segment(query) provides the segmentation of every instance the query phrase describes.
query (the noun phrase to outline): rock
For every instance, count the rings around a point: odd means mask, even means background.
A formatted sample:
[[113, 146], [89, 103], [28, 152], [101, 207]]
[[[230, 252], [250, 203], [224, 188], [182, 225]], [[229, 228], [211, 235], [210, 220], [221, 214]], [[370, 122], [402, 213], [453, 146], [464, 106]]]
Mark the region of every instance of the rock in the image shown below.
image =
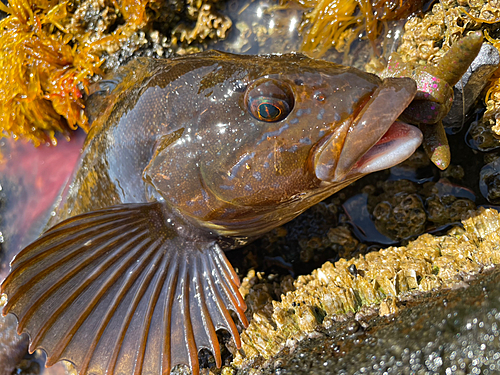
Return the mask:
[[[497, 49], [492, 45], [484, 42], [478, 55], [471, 65], [467, 72], [463, 75], [461, 79], [454, 87], [454, 101], [448, 114], [443, 120], [443, 124], [447, 130], [457, 133], [462, 127], [464, 116], [471, 108], [488, 82], [489, 79], [497, 68], [500, 61], [500, 55]], [[463, 98], [463, 93], [465, 93], [465, 101]]]

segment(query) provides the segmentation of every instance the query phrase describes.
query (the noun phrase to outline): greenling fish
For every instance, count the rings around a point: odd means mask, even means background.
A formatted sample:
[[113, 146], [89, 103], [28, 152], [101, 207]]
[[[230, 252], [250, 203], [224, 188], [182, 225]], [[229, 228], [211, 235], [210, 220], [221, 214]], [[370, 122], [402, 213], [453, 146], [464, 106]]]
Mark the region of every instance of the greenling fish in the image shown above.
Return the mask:
[[46, 232], [20, 252], [11, 263], [11, 272], [1, 286], [9, 300], [2, 313], [14, 313], [19, 321], [18, 331], [30, 333], [30, 351], [40, 347], [48, 353], [47, 366], [64, 359], [75, 364], [79, 374], [112, 375], [168, 374], [174, 365], [187, 364], [195, 375], [199, 373], [198, 350], [205, 348], [213, 352], [217, 366], [221, 367], [221, 354], [215, 330], [226, 329], [240, 348], [240, 338], [230, 310], [246, 325], [245, 304], [238, 290], [239, 280], [223, 252], [240, 246], [296, 217], [308, 208], [366, 174], [388, 168], [408, 158], [420, 144], [423, 136], [417, 127], [396, 121], [417, 93], [416, 83], [411, 78], [381, 78], [355, 69], [299, 55], [240, 56], [215, 51], [168, 60], [138, 59], [101, 84], [89, 99], [89, 117], [94, 119], [74, 175], [58, 200]]

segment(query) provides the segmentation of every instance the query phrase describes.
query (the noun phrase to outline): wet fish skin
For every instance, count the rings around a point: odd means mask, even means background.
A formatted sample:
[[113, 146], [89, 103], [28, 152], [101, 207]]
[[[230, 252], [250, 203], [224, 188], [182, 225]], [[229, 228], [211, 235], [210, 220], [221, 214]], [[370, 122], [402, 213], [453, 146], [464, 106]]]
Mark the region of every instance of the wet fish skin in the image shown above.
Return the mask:
[[417, 93], [414, 81], [405, 77], [384, 79], [350, 68], [296, 54], [275, 56], [238, 56], [214, 51], [170, 60], [138, 59], [101, 84], [89, 100], [89, 117], [94, 120], [74, 176], [62, 194], [44, 234], [13, 259], [11, 272], [1, 286], [10, 299], [2, 313], [14, 313], [19, 319], [19, 332], [28, 332], [32, 340], [30, 348], [40, 347], [47, 351], [49, 365], [63, 358], [75, 363], [81, 374], [167, 374], [174, 365], [187, 364], [196, 375], [199, 371], [197, 352], [203, 347], [213, 351], [217, 366], [222, 365], [215, 329], [228, 329], [239, 348], [241, 340], [228, 311], [233, 310], [245, 325], [245, 304], [237, 289], [240, 282], [222, 252], [241, 245], [290, 220], [314, 204], [367, 173], [392, 166], [408, 157], [421, 142], [421, 133], [415, 128], [395, 121]]
[[[195, 62], [193, 58], [177, 60], [177, 64], [160, 60], [138, 60], [127, 69], [135, 73], [133, 88], [125, 84], [105, 99], [108, 105], [93, 126], [86, 143], [84, 154], [70, 193], [49, 225], [76, 214], [122, 202], [133, 203], [162, 197], [197, 225], [210, 226], [216, 221], [232, 220], [231, 224], [246, 218], [253, 219], [262, 207], [273, 212], [287, 199], [315, 188], [322, 183], [314, 175], [314, 167], [308, 160], [314, 148], [343, 123], [351, 120], [357, 105], [367, 99], [382, 82], [375, 76], [355, 69], [297, 55], [274, 57], [239, 57], [241, 64], [236, 64], [234, 55], [209, 52], [215, 56]], [[293, 111], [284, 121], [264, 124], [249, 116], [242, 101], [244, 94], [237, 89], [262, 76], [284, 76], [294, 91], [296, 101]], [[183, 132], [177, 142], [154, 155], [174, 132]], [[152, 197], [145, 197], [143, 176], [152, 187]], [[388, 112], [397, 113], [401, 108], [392, 108], [386, 103]], [[146, 116], [148, 121], [139, 120], [141, 131], [135, 117]], [[327, 98], [322, 101], [315, 100], [314, 95]], [[154, 106], [154, 109], [142, 110], [143, 106]], [[177, 165], [171, 165], [170, 160], [177, 160]], [[162, 178], [161, 173], [168, 174], [168, 179]], [[123, 163], [124, 158], [132, 163]], [[132, 108], [129, 115], [124, 114]]]

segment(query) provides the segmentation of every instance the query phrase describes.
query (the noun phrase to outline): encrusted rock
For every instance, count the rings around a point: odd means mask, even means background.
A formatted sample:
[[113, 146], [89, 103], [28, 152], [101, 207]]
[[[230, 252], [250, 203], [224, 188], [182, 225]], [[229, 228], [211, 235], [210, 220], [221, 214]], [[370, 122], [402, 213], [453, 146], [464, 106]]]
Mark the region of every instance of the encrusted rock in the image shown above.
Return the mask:
[[339, 322], [366, 308], [375, 308], [380, 316], [396, 314], [404, 307], [404, 301], [416, 293], [463, 287], [465, 280], [478, 275], [485, 269], [490, 268], [500, 263], [500, 215], [496, 210], [482, 208], [477, 211], [470, 211], [467, 219], [462, 221], [463, 229], [454, 229], [444, 236], [423, 235], [405, 247], [390, 247], [348, 260], [342, 258], [334, 264], [328, 262], [310, 275], [299, 277], [294, 284], [296, 290], [289, 292], [282, 296], [281, 302], [274, 301], [256, 313], [249, 327], [242, 334], [243, 350], [235, 353], [233, 366], [245, 367], [271, 358], [286, 347], [292, 347], [303, 338], [314, 336], [320, 330], [329, 328], [334, 321]]
[[405, 32], [402, 38], [403, 41], [398, 51], [404, 62], [408, 61], [420, 64], [432, 63], [435, 64], [449, 49], [452, 43], [459, 38], [467, 27], [474, 21], [461, 12], [458, 7], [449, 7], [447, 3], [443, 1], [435, 4], [430, 12], [421, 17], [413, 17], [404, 25]]

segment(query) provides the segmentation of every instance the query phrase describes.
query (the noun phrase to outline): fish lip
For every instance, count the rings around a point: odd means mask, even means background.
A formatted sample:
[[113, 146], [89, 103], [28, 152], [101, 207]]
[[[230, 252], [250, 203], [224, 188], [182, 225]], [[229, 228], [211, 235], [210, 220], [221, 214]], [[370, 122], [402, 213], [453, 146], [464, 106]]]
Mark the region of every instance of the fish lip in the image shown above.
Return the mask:
[[[364, 169], [355, 166], [387, 133], [391, 127], [395, 124], [397, 119], [412, 101], [417, 91], [416, 82], [410, 78], [386, 78], [374, 92], [369, 100], [361, 106], [353, 120], [344, 122], [338, 129], [328, 136], [325, 142], [318, 151], [314, 158], [314, 170], [318, 179], [327, 182], [340, 182]], [[416, 137], [419, 145], [419, 131], [408, 131], [407, 133]], [[396, 159], [393, 166], [405, 159]], [[356, 167], [355, 173], [349, 172]]]
[[[356, 163], [350, 171], [345, 175], [344, 179], [351, 179], [374, 172], [389, 168], [405, 160], [412, 155], [422, 142], [423, 138], [422, 132], [416, 127], [401, 121], [395, 121], [379, 141], [368, 150]], [[382, 156], [379, 154], [385, 154]]]

